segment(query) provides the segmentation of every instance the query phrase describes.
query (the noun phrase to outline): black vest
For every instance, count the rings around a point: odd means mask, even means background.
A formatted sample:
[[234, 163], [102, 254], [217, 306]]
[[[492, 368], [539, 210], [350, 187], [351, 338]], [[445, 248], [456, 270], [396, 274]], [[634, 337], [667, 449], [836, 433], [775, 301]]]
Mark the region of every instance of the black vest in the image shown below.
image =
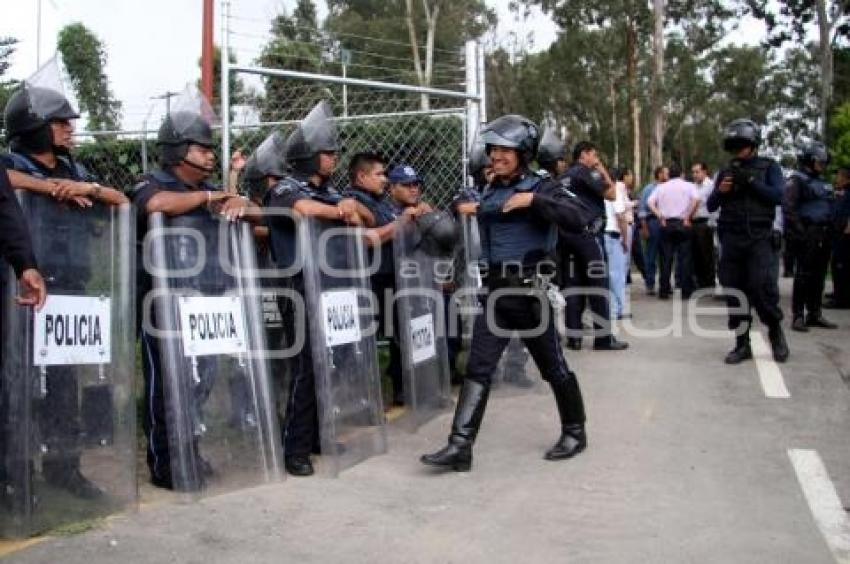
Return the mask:
[[[731, 192], [726, 198], [721, 207], [718, 225], [722, 229], [730, 231], [772, 230], [773, 225], [776, 214], [776, 204], [766, 202], [757, 195], [752, 187], [734, 184]], [[740, 161], [740, 167], [751, 177], [762, 183], [766, 183], [768, 169], [772, 166], [773, 160], [761, 157], [757, 157], [748, 161]]]

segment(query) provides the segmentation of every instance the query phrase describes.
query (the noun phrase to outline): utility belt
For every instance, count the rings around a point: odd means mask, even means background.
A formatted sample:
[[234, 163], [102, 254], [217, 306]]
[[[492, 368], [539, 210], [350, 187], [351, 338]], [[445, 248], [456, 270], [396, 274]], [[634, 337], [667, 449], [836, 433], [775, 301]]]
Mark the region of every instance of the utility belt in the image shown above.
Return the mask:
[[524, 265], [504, 264], [490, 265], [485, 274], [484, 281], [490, 291], [502, 288], [536, 288], [545, 289], [554, 276], [556, 268], [554, 262], [543, 262], [533, 265]]

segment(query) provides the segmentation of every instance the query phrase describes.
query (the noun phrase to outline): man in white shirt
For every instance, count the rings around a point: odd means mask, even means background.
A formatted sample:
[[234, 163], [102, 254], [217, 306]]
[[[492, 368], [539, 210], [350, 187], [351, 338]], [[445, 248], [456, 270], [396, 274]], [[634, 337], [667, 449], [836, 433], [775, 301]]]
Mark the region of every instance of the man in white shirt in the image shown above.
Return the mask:
[[697, 288], [714, 288], [716, 283], [716, 256], [714, 240], [714, 236], [716, 221], [716, 215], [707, 211], [706, 202], [714, 187], [707, 165], [702, 161], [692, 163], [691, 172], [693, 183], [696, 187], [699, 202], [692, 221], [693, 227], [692, 249], [693, 267]]
[[611, 307], [611, 319], [622, 319], [629, 314], [625, 293], [626, 287], [626, 270], [628, 259], [628, 241], [627, 208], [628, 198], [626, 186], [619, 180], [616, 184], [616, 197], [614, 201], [606, 200], [605, 205], [606, 223], [604, 235], [605, 248], [609, 269], [609, 288], [612, 294]]
[[658, 298], [667, 299], [672, 295], [671, 276], [674, 257], [681, 268], [681, 277], [682, 299], [689, 299], [694, 287], [691, 253], [692, 224], [691, 219], [699, 203], [696, 187], [681, 178], [681, 167], [677, 164], [670, 166], [670, 180], [658, 186], [648, 200], [648, 206], [658, 218], [661, 225], [661, 271]]

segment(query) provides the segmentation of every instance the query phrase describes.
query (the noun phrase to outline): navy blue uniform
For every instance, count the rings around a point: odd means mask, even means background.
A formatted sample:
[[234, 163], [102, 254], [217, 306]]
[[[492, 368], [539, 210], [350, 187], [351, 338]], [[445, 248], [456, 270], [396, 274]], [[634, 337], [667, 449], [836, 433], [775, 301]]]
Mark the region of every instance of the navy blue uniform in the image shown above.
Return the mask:
[[[52, 366], [47, 368], [46, 381], [47, 393], [38, 405], [37, 412], [41, 441], [60, 448], [43, 462], [45, 475], [61, 475], [79, 468], [79, 453], [77, 447], [82, 433], [81, 429], [79, 395], [79, 383], [73, 366]], [[85, 289], [82, 283], [90, 277], [90, 269], [80, 264], [78, 257], [88, 255], [89, 224], [77, 221], [78, 217], [72, 213], [61, 213], [53, 206], [43, 208], [46, 213], [56, 213], [49, 219], [56, 234], [50, 238], [51, 246], [43, 255], [36, 257], [50, 292], [55, 286], [66, 292], [71, 291], [83, 293]], [[58, 155], [55, 167], [51, 169], [29, 155], [18, 153], [5, 154], [0, 159], [9, 169], [19, 171], [41, 179], [64, 179], [82, 182], [93, 181], [91, 177], [83, 167], [68, 157]]]
[[[714, 189], [707, 201], [707, 210], [714, 213], [719, 207], [718, 232], [721, 249], [719, 271], [720, 284], [725, 288], [738, 290], [746, 296], [748, 303], [740, 304], [738, 298], [732, 295], [726, 296], [729, 309], [729, 328], [743, 335], [748, 331], [752, 321], [750, 309], [754, 307], [763, 323], [769, 327], [778, 325], [783, 317], [779, 303], [778, 278], [778, 242], [773, 236], [773, 227], [777, 206], [782, 201], [783, 179], [781, 168], [774, 160], [760, 157], [754, 157], [749, 159], [732, 161], [727, 169], [718, 174]], [[729, 174], [735, 177], [731, 191], [723, 193], [718, 190], [719, 183]], [[746, 328], [745, 332], [738, 330], [743, 323]], [[742, 305], [747, 313], [737, 312]]]
[[806, 171], [795, 171], [788, 179], [783, 202], [784, 224], [788, 240], [795, 249], [794, 253], [797, 259], [792, 296], [792, 313], [795, 318], [803, 317], [807, 309], [810, 315], [820, 317], [825, 279], [832, 251], [834, 200], [832, 188], [822, 179]]
[[[579, 233], [560, 231], [559, 252], [561, 262], [561, 286], [572, 289], [566, 299], [566, 327], [571, 338], [579, 338], [582, 334], [582, 315], [588, 302], [595, 319], [596, 343], [601, 344], [611, 339], [610, 302], [607, 261], [602, 238], [605, 211], [604, 196], [607, 186], [599, 172], [579, 163], [575, 163], [562, 175], [561, 180], [584, 202], [595, 222], [587, 229]], [[587, 288], [589, 296], [579, 292], [577, 288]]]
[[850, 235], [844, 233], [850, 219], [850, 190], [845, 189], [843, 195], [836, 203], [835, 218], [834, 222], [835, 234], [832, 263], [833, 291], [834, 295], [833, 300], [835, 306], [843, 308], [850, 308]]
[[[378, 249], [370, 248], [370, 264], [374, 263], [373, 253], [380, 252], [380, 264], [378, 270], [371, 277], [371, 285], [373, 293], [377, 296], [379, 307], [379, 326], [383, 331], [386, 327], [388, 313], [383, 309], [386, 303], [384, 298], [387, 291], [395, 292], [395, 279], [394, 256], [392, 241], [387, 241]], [[403, 209], [393, 202], [391, 198], [385, 195], [376, 195], [356, 186], [351, 186], [344, 191], [344, 196], [352, 198], [363, 204], [375, 217], [375, 227], [385, 226], [396, 220], [401, 214]], [[393, 402], [398, 405], [403, 403], [403, 390], [401, 352], [395, 330], [392, 330], [393, 337], [389, 338], [389, 347], [390, 357], [387, 372], [393, 386]], [[397, 307], [393, 301], [392, 323], [394, 328], [398, 327]]]
[[[582, 224], [574, 206], [566, 203], [574, 198], [561, 183], [526, 172], [506, 184], [498, 182], [488, 185], [481, 196], [478, 217], [482, 251], [482, 262], [486, 269], [486, 284], [489, 291], [485, 298], [484, 311], [492, 308], [500, 334], [495, 334], [485, 314], [478, 314], [474, 323], [470, 355], [467, 368], [467, 378], [488, 387], [499, 360], [510, 338], [504, 331], [528, 331], [542, 326], [543, 332], [535, 337], [523, 336], [523, 341], [537, 365], [544, 380], [558, 384], [568, 383], [580, 397], [575, 376], [568, 368], [557, 336], [552, 309], [544, 293], [537, 288], [538, 278], [535, 273], [547, 262], [553, 270], [552, 256], [555, 250], [558, 224], [575, 231]], [[502, 212], [503, 205], [516, 193], [531, 192], [534, 196], [530, 207], [506, 213]], [[571, 416], [578, 423], [584, 423], [583, 407]], [[493, 292], [502, 289], [510, 289], [510, 295], [495, 298]]]
[[[314, 370], [312, 357], [309, 331], [305, 331], [303, 347], [292, 360], [291, 373], [286, 413], [282, 431], [285, 456], [305, 456], [320, 449], [319, 427]], [[334, 206], [342, 199], [342, 195], [328, 184], [316, 186], [309, 182], [306, 175], [296, 173], [283, 179], [268, 194], [268, 207], [292, 209], [299, 200], [309, 199]], [[273, 216], [268, 219], [273, 259], [280, 269], [290, 268], [295, 263], [297, 239], [295, 222], [290, 218]], [[288, 299], [281, 299], [280, 307], [288, 347], [295, 343], [295, 308]], [[293, 289], [304, 296], [304, 282], [302, 273], [298, 273], [292, 280]]]
[[[131, 198], [137, 212], [137, 310], [139, 314], [139, 333], [142, 349], [142, 363], [144, 382], [144, 404], [143, 429], [147, 438], [146, 459], [154, 482], [169, 486], [171, 479], [171, 467], [162, 364], [159, 347], [157, 339], [143, 330], [140, 321], [143, 317], [142, 303], [145, 295], [152, 289], [152, 279], [144, 268], [142, 257], [143, 242], [148, 229], [148, 213], [145, 208], [150, 199], [160, 191], [184, 193], [199, 190], [216, 190], [214, 186], [203, 183], [197, 189], [187, 185], [171, 172], [166, 170], [156, 170], [146, 175], [133, 190]], [[198, 207], [184, 215], [208, 215], [207, 211], [202, 207]], [[204, 377], [204, 387], [208, 392], [212, 384], [210, 378]], [[150, 317], [152, 324], [156, 326], [155, 314], [151, 310]], [[202, 377], [208, 373], [202, 364], [201, 369]], [[208, 364], [204, 358], [204, 365]]]

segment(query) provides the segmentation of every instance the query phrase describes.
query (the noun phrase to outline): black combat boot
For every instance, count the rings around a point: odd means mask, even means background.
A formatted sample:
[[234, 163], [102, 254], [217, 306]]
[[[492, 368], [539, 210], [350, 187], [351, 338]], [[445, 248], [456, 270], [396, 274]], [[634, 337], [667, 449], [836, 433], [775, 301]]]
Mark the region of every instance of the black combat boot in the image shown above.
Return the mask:
[[570, 372], [568, 378], [558, 382], [550, 382], [556, 402], [561, 422], [561, 435], [555, 445], [545, 453], [544, 459], [553, 461], [568, 459], [582, 452], [587, 447], [587, 440], [585, 430], [585, 414], [582, 396], [575, 373]]
[[800, 332], [808, 332], [809, 329], [802, 315], [795, 315], [793, 319], [792, 326], [792, 330]]
[[768, 337], [771, 345], [774, 361], [782, 363], [788, 359], [790, 352], [780, 323], [777, 323], [770, 327], [768, 333]]
[[814, 327], [828, 329], [836, 329], [838, 325], [826, 319], [822, 316], [821, 312], [817, 311], [809, 314], [804, 322], [807, 327]]
[[748, 333], [736, 337], [736, 346], [725, 358], [725, 363], [731, 365], [738, 364], [753, 357]]
[[463, 382], [457, 404], [448, 445], [442, 449], [432, 454], [423, 455], [420, 460], [423, 464], [452, 469], [456, 471], [470, 471], [472, 462], [472, 447], [480, 427], [490, 390], [489, 382], [485, 384], [466, 378]]

